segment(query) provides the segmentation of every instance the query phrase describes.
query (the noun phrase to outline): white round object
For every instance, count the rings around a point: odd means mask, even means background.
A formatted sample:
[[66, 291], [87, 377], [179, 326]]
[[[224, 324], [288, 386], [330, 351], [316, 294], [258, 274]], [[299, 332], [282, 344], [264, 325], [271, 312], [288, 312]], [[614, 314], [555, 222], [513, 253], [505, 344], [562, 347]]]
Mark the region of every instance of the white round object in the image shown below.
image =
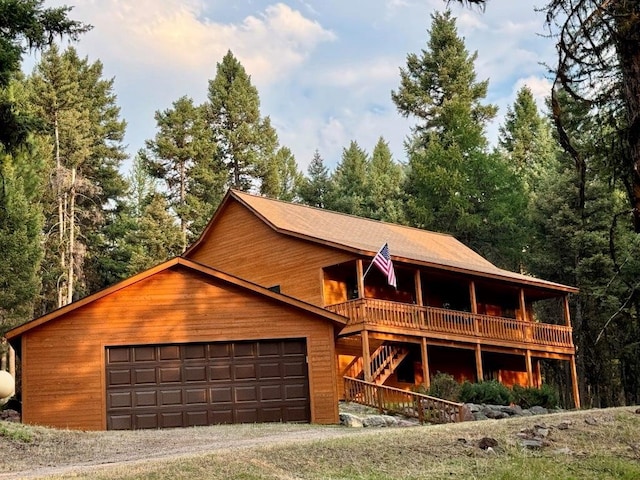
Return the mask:
[[12, 375], [5, 371], [0, 370], [0, 399], [12, 396], [15, 392], [15, 381]]

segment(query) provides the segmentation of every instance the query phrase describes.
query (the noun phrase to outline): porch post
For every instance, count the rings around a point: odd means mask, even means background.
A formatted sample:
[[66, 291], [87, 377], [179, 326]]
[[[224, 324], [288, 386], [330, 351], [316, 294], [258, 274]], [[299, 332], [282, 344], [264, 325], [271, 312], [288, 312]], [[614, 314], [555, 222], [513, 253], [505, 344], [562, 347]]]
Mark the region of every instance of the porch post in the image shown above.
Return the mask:
[[372, 382], [371, 363], [370, 351], [369, 342], [368, 331], [364, 328], [361, 333], [362, 343], [363, 360], [364, 380], [367, 382]]
[[364, 285], [364, 277], [363, 262], [361, 258], [356, 260], [357, 280], [358, 298], [365, 298]]
[[571, 373], [572, 379], [572, 385], [574, 401], [574, 405], [577, 410], [581, 408], [580, 400], [580, 396], [578, 382], [576, 364], [575, 359], [575, 355], [571, 355], [570, 358]]
[[522, 321], [526, 321], [528, 320], [527, 316], [526, 307], [525, 297], [523, 288], [519, 288], [519, 303], [521, 314], [521, 319]]
[[421, 279], [420, 270], [416, 269], [414, 275], [414, 280], [416, 292], [416, 303], [419, 307], [424, 305], [423, 301], [422, 292]]
[[482, 382], [484, 377], [483, 378], [482, 356], [481, 350], [481, 346], [478, 342], [476, 345], [475, 351], [477, 380], [478, 382]]
[[563, 295], [563, 300], [564, 312], [565, 322], [567, 326], [571, 327], [571, 318], [569, 304], [568, 294]]
[[428, 355], [426, 338], [422, 336], [421, 343], [422, 369], [423, 371], [423, 384], [427, 390], [430, 388], [430, 375]]
[[536, 359], [535, 364], [535, 379], [534, 386], [539, 389], [542, 385], [541, 368], [540, 363], [540, 359]]
[[528, 387], [533, 387], [533, 375], [532, 366], [531, 351], [527, 348], [525, 356], [527, 373], [528, 381]]
[[475, 283], [472, 279], [469, 283], [469, 288], [471, 307], [471, 313], [476, 314], [478, 313], [477, 302], [476, 291], [475, 287]]

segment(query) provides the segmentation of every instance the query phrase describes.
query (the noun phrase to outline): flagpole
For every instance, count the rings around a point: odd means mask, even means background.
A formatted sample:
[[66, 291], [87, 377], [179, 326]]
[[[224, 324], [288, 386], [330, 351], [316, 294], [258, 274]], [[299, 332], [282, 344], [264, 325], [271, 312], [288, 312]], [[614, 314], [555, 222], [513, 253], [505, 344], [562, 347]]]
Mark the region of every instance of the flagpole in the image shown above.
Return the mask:
[[[371, 260], [371, 262], [367, 269], [363, 275], [363, 282], [364, 280], [364, 279], [370, 270], [374, 263]], [[373, 258], [379, 254], [385, 246], [386, 245], [388, 245], [388, 242], [384, 242], [386, 243], [381, 247]]]

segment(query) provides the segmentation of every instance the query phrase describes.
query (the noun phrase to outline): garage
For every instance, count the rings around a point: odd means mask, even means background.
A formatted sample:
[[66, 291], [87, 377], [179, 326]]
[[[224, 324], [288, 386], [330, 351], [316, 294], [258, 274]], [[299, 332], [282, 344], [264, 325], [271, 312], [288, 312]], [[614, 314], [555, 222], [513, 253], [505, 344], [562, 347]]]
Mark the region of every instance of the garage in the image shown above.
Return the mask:
[[306, 344], [304, 339], [248, 341], [106, 347], [107, 413], [107, 429], [118, 430], [179, 427], [218, 424], [268, 422], [310, 422], [310, 404]]

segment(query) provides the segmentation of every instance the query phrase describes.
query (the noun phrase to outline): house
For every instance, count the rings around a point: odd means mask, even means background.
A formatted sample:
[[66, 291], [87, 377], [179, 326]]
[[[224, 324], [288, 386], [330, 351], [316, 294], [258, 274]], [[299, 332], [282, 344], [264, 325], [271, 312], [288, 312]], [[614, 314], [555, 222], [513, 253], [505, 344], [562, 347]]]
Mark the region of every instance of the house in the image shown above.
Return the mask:
[[[8, 332], [7, 337], [22, 360], [23, 412], [24, 422], [83, 429], [119, 429], [262, 421], [337, 422], [337, 404], [344, 391], [344, 377], [406, 389], [418, 384], [428, 385], [433, 374], [444, 371], [459, 380], [497, 379], [505, 384], [541, 385], [541, 361], [561, 361], [569, 367], [575, 406], [579, 400], [568, 298], [577, 289], [498, 268], [451, 236], [322, 210], [230, 190], [199, 239], [179, 257]], [[389, 247], [397, 279], [397, 288], [390, 287], [385, 276], [370, 263], [385, 242]]]

